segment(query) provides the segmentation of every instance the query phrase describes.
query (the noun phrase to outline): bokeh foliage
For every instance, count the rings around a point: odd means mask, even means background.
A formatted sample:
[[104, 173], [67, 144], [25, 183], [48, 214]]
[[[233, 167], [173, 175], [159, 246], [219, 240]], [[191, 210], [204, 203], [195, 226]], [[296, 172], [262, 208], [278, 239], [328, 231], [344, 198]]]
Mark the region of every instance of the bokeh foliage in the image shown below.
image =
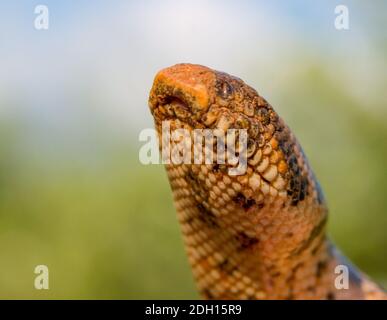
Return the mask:
[[[0, 148], [0, 298], [196, 298], [197, 296], [185, 254], [164, 168], [159, 165], [139, 165], [137, 136], [125, 143], [112, 139], [97, 139], [99, 147], [90, 152], [83, 150], [81, 157], [78, 150], [70, 148], [65, 156], [53, 158], [41, 148], [24, 147], [23, 124], [4, 118], [1, 123]], [[387, 219], [386, 174], [387, 153], [385, 143], [387, 136], [386, 118], [376, 117], [356, 105], [365, 102], [352, 99], [317, 66], [311, 66], [295, 77], [293, 85], [277, 95], [272, 103], [297, 134], [324, 189], [330, 208], [330, 234], [343, 251], [366, 272], [385, 283], [387, 277], [386, 234]], [[50, 291], [38, 291], [33, 288], [33, 267], [43, 263], [50, 267]], [[99, 126], [99, 137], [109, 136], [109, 129]]]

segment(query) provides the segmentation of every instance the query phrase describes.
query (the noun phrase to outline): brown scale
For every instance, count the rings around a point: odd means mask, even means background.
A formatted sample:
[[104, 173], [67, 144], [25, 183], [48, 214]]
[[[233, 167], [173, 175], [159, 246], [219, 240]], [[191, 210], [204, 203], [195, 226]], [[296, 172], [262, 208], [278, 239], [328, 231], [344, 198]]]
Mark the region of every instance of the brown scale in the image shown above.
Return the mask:
[[[171, 128], [204, 129], [248, 129], [248, 167], [245, 174], [238, 176], [228, 175], [229, 164], [170, 164], [166, 166], [185, 243], [188, 256], [199, 291], [204, 298], [211, 299], [382, 299], [387, 297], [384, 291], [350, 265], [330, 243], [325, 234], [327, 217], [327, 210], [321, 189], [296, 138], [267, 101], [240, 79], [199, 65], [179, 64], [163, 70], [156, 75], [149, 99], [149, 105], [155, 120], [156, 129], [160, 135], [162, 121], [171, 120]], [[335, 268], [339, 263], [349, 266], [349, 290], [339, 290], [335, 288]]]

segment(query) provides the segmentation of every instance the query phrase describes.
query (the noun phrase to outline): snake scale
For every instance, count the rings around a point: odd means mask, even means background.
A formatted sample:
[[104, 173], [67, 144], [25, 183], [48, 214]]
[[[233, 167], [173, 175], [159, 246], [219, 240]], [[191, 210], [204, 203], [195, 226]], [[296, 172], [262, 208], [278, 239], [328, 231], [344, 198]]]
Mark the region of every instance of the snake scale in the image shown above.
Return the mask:
[[[171, 129], [185, 128], [191, 131], [195, 129], [246, 129], [248, 134], [247, 152], [248, 160], [246, 173], [239, 175], [230, 175], [227, 169], [230, 164], [165, 164], [189, 260], [198, 289], [202, 297], [208, 299], [387, 299], [385, 291], [353, 266], [342, 256], [326, 236], [327, 208], [322, 191], [295, 136], [269, 103], [252, 88], [236, 77], [200, 65], [178, 64], [162, 70], [156, 76], [149, 96], [149, 105], [159, 137], [163, 121], [170, 121]], [[348, 285], [344, 288], [337, 288], [337, 266], [346, 266]]]

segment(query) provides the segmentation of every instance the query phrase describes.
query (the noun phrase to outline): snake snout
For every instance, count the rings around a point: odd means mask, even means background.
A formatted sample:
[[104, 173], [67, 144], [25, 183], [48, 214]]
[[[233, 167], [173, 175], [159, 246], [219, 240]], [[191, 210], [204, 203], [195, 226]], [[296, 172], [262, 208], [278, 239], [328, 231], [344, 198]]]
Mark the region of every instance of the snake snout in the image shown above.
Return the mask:
[[214, 80], [214, 75], [212, 71], [205, 67], [199, 65], [185, 64], [179, 64], [162, 70], [156, 75], [151, 92], [149, 102], [152, 114], [157, 107], [162, 107], [169, 116], [175, 116], [181, 119], [185, 119], [189, 117], [198, 120], [205, 114], [209, 107], [210, 103], [210, 94], [209, 89]]

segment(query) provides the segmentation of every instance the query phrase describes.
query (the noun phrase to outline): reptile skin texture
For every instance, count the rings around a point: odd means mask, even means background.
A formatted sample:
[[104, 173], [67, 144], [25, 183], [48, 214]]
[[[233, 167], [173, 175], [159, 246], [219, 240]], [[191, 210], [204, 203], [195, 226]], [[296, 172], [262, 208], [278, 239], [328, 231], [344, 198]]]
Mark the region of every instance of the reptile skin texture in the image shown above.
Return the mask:
[[[330, 242], [326, 235], [327, 208], [321, 189], [295, 136], [266, 100], [239, 78], [198, 65], [179, 64], [160, 71], [156, 76], [150, 93], [149, 104], [159, 138], [163, 121], [170, 121], [171, 130], [182, 128], [189, 129], [246, 129], [248, 134], [247, 153], [247, 171], [241, 175], [230, 175], [227, 170], [230, 164], [167, 164], [166, 169], [170, 183], [188, 257], [198, 289], [202, 297], [208, 299], [387, 299], [385, 291], [350, 264]], [[337, 288], [336, 282], [340, 275], [335, 268], [341, 265], [348, 267], [348, 288]]]

